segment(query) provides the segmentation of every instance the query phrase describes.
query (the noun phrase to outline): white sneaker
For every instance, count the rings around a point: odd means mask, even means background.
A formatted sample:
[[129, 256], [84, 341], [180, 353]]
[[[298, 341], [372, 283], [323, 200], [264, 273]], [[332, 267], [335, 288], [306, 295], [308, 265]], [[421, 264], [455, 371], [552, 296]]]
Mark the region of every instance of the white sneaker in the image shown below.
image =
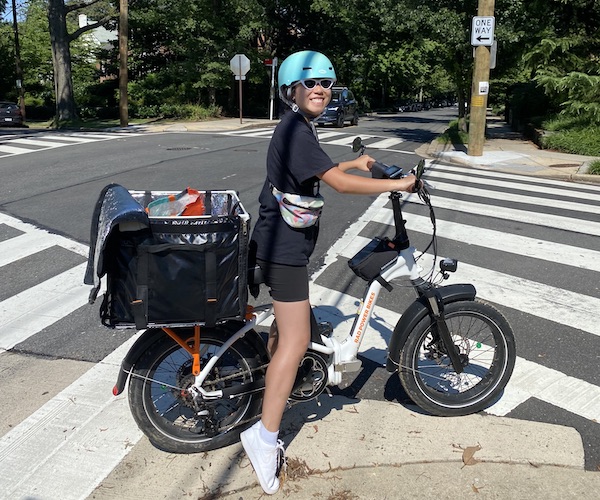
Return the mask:
[[279, 488], [279, 476], [280, 462], [285, 462], [283, 443], [280, 439], [276, 446], [270, 446], [264, 443], [260, 437], [259, 432], [260, 421], [248, 429], [240, 434], [242, 444], [258, 477], [261, 486], [266, 494], [273, 494], [277, 492]]

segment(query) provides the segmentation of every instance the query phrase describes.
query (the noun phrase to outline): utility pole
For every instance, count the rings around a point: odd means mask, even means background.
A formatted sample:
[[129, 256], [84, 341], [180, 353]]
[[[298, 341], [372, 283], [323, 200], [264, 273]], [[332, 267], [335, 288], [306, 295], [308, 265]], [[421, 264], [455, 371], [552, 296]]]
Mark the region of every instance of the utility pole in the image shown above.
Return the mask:
[[489, 88], [490, 60], [490, 52], [493, 41], [493, 36], [495, 24], [494, 15], [494, 6], [495, 0], [479, 0], [478, 7], [478, 16], [473, 19], [471, 42], [475, 49], [474, 66], [471, 93], [469, 127], [468, 150], [467, 155], [472, 156], [482, 156], [485, 138], [486, 114]]
[[24, 123], [26, 118], [25, 111], [24, 93], [23, 80], [23, 73], [20, 58], [20, 48], [18, 28], [17, 17], [16, 0], [12, 0], [13, 20], [13, 24], [15, 44], [16, 82], [19, 93], [19, 102], [21, 114], [23, 118]]
[[119, 25], [119, 96], [120, 94], [119, 105], [120, 127], [128, 127], [128, 71], [127, 67], [128, 45], [128, 0], [120, 0]]

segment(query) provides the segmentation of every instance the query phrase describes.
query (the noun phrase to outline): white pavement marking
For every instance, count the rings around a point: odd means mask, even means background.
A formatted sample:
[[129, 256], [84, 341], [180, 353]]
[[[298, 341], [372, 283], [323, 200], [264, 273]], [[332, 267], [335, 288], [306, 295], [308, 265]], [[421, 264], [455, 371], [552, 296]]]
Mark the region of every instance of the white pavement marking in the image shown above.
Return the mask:
[[[600, 224], [600, 210], [597, 206], [558, 199], [552, 199], [521, 195], [508, 192], [502, 192], [494, 190], [474, 188], [465, 185], [461, 185], [458, 191], [462, 195], [476, 196], [487, 199], [521, 203], [529, 205], [541, 206], [545, 208], [549, 206], [566, 211], [576, 211], [584, 213], [591, 213], [597, 216], [596, 219]], [[452, 192], [456, 190], [458, 185], [441, 182], [435, 182], [435, 188]], [[513, 183], [510, 189], [519, 189]], [[572, 219], [578, 224], [581, 222], [576, 219]], [[430, 176], [427, 176], [426, 180], [430, 180]], [[433, 179], [435, 179], [436, 175], [432, 175]], [[497, 185], [495, 181], [493, 184]]]
[[[600, 421], [600, 387], [557, 371], [518, 357], [513, 375], [500, 400], [485, 411], [500, 416], [504, 416], [528, 399], [534, 397], [587, 419]], [[311, 301], [317, 308], [316, 314], [319, 320], [331, 321], [335, 326], [334, 336], [339, 342], [344, 341], [349, 335], [360, 299], [313, 284], [311, 284]], [[399, 313], [376, 306], [360, 347], [360, 354], [381, 365], [385, 365], [391, 333], [401, 316]]]
[[[7, 350], [61, 319], [87, 303], [91, 286], [82, 284], [87, 264], [83, 263], [5, 300], [0, 303], [0, 352]], [[0, 214], [0, 224], [5, 224], [25, 233], [0, 243], [0, 266], [4, 266], [48, 247], [56, 245], [83, 256], [88, 256], [88, 247], [59, 235], [53, 234], [5, 214]], [[100, 294], [106, 286], [104, 282]]]
[[501, 399], [485, 411], [488, 413], [500, 416], [504, 416], [531, 397], [536, 398], [592, 421], [600, 422], [600, 387], [564, 374], [558, 371], [532, 362], [522, 358], [518, 358], [510, 381]]
[[82, 143], [95, 142], [98, 140], [93, 138], [88, 138], [84, 136], [78, 136], [66, 135], [63, 134], [59, 135], [46, 135], [40, 136], [41, 139], [45, 139], [57, 141], [65, 141], [69, 142]]
[[272, 135], [273, 131], [272, 129], [268, 130], [254, 130], [250, 132], [244, 133], [239, 135], [246, 137], [269, 137]]
[[427, 160], [428, 166], [426, 172], [436, 172], [440, 171], [456, 172], [465, 174], [468, 178], [472, 176], [494, 179], [507, 180], [511, 180], [518, 184], [512, 187], [520, 189], [524, 186], [532, 184], [534, 185], [561, 186], [568, 189], [562, 192], [563, 196], [568, 190], [569, 196], [573, 196], [574, 190], [592, 191], [596, 191], [600, 193], [600, 185], [594, 184], [577, 184], [572, 182], [553, 179], [548, 179], [540, 177], [535, 177], [519, 174], [513, 174], [506, 172], [501, 172], [485, 169], [473, 169], [473, 167], [464, 167], [442, 163], [438, 160]]
[[61, 500], [79, 500], [87, 497], [127, 454], [142, 436], [131, 417], [125, 396], [113, 397], [112, 391], [121, 361], [137, 335], [126, 342], [33, 414], [18, 425], [0, 439], [0, 497], [8, 499], [53, 499], [59, 491]]
[[[476, 287], [478, 297], [538, 317], [546, 319], [578, 329], [591, 334], [600, 336], [600, 324], [591, 312], [600, 310], [600, 299], [491, 270], [460, 262], [458, 272], [450, 275], [448, 282], [473, 283]], [[339, 251], [339, 256], [349, 259], [371, 240], [356, 235], [349, 245]], [[426, 270], [433, 268], [433, 257], [425, 253], [417, 263]], [[437, 258], [442, 259], [442, 255]]]
[[223, 132], [224, 135], [241, 136], [248, 136], [253, 137], [258, 133], [260, 137], [269, 135], [273, 133], [274, 128], [270, 127], [268, 128], [258, 128], [247, 130]]
[[[475, 245], [500, 251], [547, 261], [593, 271], [600, 272], [600, 252], [580, 247], [573, 246], [492, 230], [449, 221], [437, 218], [436, 236], [459, 241], [465, 244]], [[406, 228], [410, 231], [416, 231], [430, 236], [432, 229], [430, 218], [414, 214], [406, 214]], [[383, 224], [393, 225], [393, 211], [386, 208], [378, 212], [372, 220]]]
[[[320, 142], [325, 144], [332, 145], [349, 146], [356, 138], [355, 134], [350, 136], [344, 137], [339, 139], [328, 141], [324, 141], [320, 140]], [[361, 136], [363, 140], [363, 141], [372, 137], [374, 136]]]
[[[140, 133], [117, 133], [111, 135], [107, 134], [89, 133], [73, 134], [65, 135], [67, 134], [53, 135], [35, 136], [35, 138], [20, 138], [7, 140], [4, 144], [0, 144], [0, 153], [8, 153], [4, 156], [31, 153], [64, 146], [70, 146], [80, 143], [84, 143], [138, 136], [143, 135]], [[32, 149], [25, 147], [17, 147], [8, 144], [18, 144], [34, 146], [38, 146], [38, 148]]]
[[0, 224], [5, 224], [25, 233], [13, 238], [0, 242], [0, 267], [52, 246], [60, 246], [75, 253], [87, 257], [89, 251], [88, 246], [79, 243], [62, 236], [50, 233], [31, 224], [23, 222], [13, 217], [0, 213]]
[[93, 138], [97, 140], [103, 140], [116, 139], [128, 137], [132, 135], [133, 134], [109, 134], [89, 133], [85, 133], [84, 137], [91, 138]]
[[67, 144], [62, 143], [52, 142], [27, 138], [20, 138], [18, 139], [11, 139], [11, 144], [18, 143], [16, 144], [30, 145], [39, 146], [47, 148], [53, 148], [57, 147], [66, 146]]
[[385, 149], [392, 148], [398, 144], [399, 144], [405, 141], [400, 138], [387, 138], [374, 143], [367, 144], [367, 148]]
[[463, 201], [456, 199], [436, 197], [433, 190], [433, 196], [432, 203], [436, 209], [440, 208], [472, 214], [476, 214], [490, 217], [557, 229], [560, 229], [577, 233], [582, 233], [596, 236], [600, 236], [600, 222], [591, 221], [580, 219], [576, 219], [558, 215], [544, 213], [483, 204], [479, 203]]
[[82, 283], [87, 263], [83, 263], [7, 299], [0, 303], [0, 352], [11, 348], [78, 309], [87, 303], [91, 287]]
[[13, 154], [14, 155], [18, 154], [22, 154], [34, 151], [38, 151], [25, 148], [18, 148], [0, 144], [0, 152], [5, 153]]
[[318, 131], [318, 136], [320, 141], [321, 140], [326, 139], [334, 137], [338, 137], [341, 135], [346, 135], [342, 132], [330, 131], [326, 132]]
[[[496, 172], [481, 171], [477, 171], [476, 176], [471, 168], [470, 173], [455, 173], [455, 168], [449, 169], [436, 165], [435, 167], [427, 171], [425, 178], [430, 179], [446, 179], [480, 185], [486, 187], [492, 184], [493, 186], [528, 192], [541, 193], [547, 196], [559, 196], [563, 198], [568, 198], [581, 199], [587, 201], [600, 201], [600, 191], [596, 194], [584, 191], [572, 189], [575, 185], [571, 183], [554, 181], [550, 184], [549, 180], [533, 178], [533, 182], [544, 181], [543, 185], [531, 184], [524, 182], [523, 176], [512, 175], [508, 174], [503, 175]], [[553, 200], [546, 199], [547, 203], [552, 203]], [[585, 185], [585, 190], [592, 186]]]

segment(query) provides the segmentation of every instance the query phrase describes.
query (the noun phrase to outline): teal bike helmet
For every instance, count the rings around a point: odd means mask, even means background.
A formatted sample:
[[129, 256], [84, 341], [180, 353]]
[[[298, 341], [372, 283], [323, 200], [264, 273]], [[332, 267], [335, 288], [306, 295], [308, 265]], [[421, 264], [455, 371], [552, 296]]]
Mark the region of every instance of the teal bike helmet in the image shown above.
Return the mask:
[[337, 80], [333, 65], [329, 59], [320, 52], [306, 50], [294, 53], [285, 59], [280, 67], [278, 75], [278, 86], [281, 99], [287, 104], [293, 108], [294, 104], [291, 100], [291, 90], [294, 85], [301, 80], [312, 79], [320, 79], [327, 78]]

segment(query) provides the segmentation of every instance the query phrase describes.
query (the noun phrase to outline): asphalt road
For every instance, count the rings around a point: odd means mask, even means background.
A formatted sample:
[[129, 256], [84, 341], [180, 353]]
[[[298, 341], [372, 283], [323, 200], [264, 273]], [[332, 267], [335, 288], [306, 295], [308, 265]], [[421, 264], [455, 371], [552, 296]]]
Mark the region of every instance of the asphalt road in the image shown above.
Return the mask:
[[[237, 189], [247, 210], [256, 218], [258, 193], [263, 182], [268, 133], [249, 130], [231, 133], [91, 134], [76, 142], [74, 134], [29, 130], [22, 137], [14, 131], [0, 136], [0, 323], [0, 363], [3, 380], [0, 449], [4, 450], [17, 428], [53, 403], [59, 392], [84, 375], [107, 365], [106, 359], [135, 333], [130, 331], [111, 331], [99, 325], [96, 305], [57, 299], [40, 318], [30, 319], [27, 314], [64, 284], [82, 279], [94, 203], [103, 186], [115, 182], [132, 189], [179, 190], [189, 186], [201, 189]], [[438, 255], [459, 258], [459, 271], [450, 281], [476, 283], [480, 296], [496, 305], [509, 318], [517, 336], [519, 363], [504, 398], [488, 412], [516, 418], [556, 423], [576, 428], [584, 440], [587, 470], [596, 470], [600, 464], [600, 434], [598, 421], [600, 330], [593, 316], [600, 303], [599, 279], [600, 245], [598, 241], [600, 191], [594, 187], [534, 179], [525, 181], [509, 176], [440, 164], [431, 168], [428, 178], [437, 186], [432, 196], [438, 221]], [[353, 157], [349, 140], [358, 135], [366, 138], [368, 149], [369, 154], [384, 162], [410, 168], [419, 160], [413, 151], [443, 130], [455, 111], [447, 109], [363, 119], [356, 127], [318, 129], [324, 149], [336, 162]], [[310, 270], [319, 274], [315, 281], [315, 294], [322, 297], [341, 292], [359, 300], [364, 285], [348, 271], [344, 249], [335, 254], [342, 240], [362, 241], [390, 230], [384, 209], [376, 219], [347, 234], [377, 197], [342, 196], [324, 186], [327, 207], [319, 242]], [[360, 349], [364, 368], [334, 391], [343, 395], [408, 403], [395, 375], [391, 376], [381, 368], [387, 332], [376, 330]], [[24, 447], [0, 455], [0, 469], [4, 469], [0, 484], [17, 470], [9, 465], [21, 455], [42, 480], [41, 463], [54, 464], [41, 443], [39, 450]], [[405, 210], [414, 246], [424, 249], [431, 238], [431, 226], [424, 207], [410, 203]], [[398, 314], [412, 301], [412, 293], [400, 287], [381, 299], [382, 310]], [[5, 145], [29, 148], [25, 154], [1, 153]], [[54, 146], [13, 142], [25, 136]], [[38, 285], [63, 277], [49, 292]], [[343, 337], [346, 322], [339, 320], [335, 335]], [[85, 428], [85, 421], [73, 418], [73, 429]], [[14, 491], [27, 492], [27, 485]]]

